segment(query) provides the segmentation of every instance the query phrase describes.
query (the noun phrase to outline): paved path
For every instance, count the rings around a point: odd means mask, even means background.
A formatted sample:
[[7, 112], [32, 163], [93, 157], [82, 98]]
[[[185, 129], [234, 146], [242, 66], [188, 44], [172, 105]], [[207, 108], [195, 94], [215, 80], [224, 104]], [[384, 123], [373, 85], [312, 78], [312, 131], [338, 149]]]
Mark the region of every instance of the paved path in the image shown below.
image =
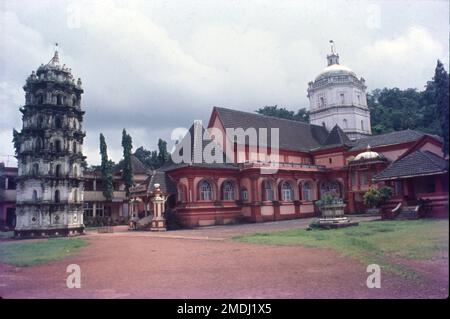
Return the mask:
[[[438, 282], [419, 284], [386, 274], [382, 274], [382, 289], [369, 289], [366, 285], [366, 266], [352, 259], [342, 256], [331, 250], [289, 246], [256, 245], [232, 241], [230, 237], [240, 234], [303, 227], [308, 224], [308, 219], [260, 224], [212, 227], [155, 234], [147, 232], [118, 232], [110, 234], [100, 234], [92, 233], [85, 237], [91, 244], [74, 255], [63, 260], [44, 265], [22, 268], [0, 264], [0, 296], [8, 298], [198, 298], [405, 298], [409, 297], [422, 298], [445, 297], [448, 291], [448, 268], [446, 272], [447, 277]], [[66, 288], [66, 267], [73, 262], [81, 267], [82, 288], [78, 289]]]

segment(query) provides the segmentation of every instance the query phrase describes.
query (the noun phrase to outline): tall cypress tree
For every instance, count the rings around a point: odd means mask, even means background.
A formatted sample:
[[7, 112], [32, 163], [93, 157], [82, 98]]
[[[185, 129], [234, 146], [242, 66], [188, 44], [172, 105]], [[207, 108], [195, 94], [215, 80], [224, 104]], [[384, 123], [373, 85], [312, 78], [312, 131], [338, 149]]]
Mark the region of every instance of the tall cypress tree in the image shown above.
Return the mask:
[[130, 189], [133, 185], [133, 176], [131, 160], [132, 143], [132, 139], [130, 135], [128, 135], [125, 129], [123, 129], [122, 136], [123, 158], [123, 174], [122, 174], [125, 186], [126, 196], [128, 197], [130, 194]]
[[100, 143], [101, 165], [101, 177], [103, 185], [103, 195], [107, 200], [111, 200], [113, 196], [113, 181], [112, 166], [112, 162], [108, 158], [107, 151], [107, 147], [105, 139], [102, 133], [100, 133]]
[[438, 59], [437, 64], [435, 71], [434, 81], [435, 85], [435, 97], [437, 109], [438, 116], [440, 121], [441, 130], [441, 134], [444, 141], [443, 145], [443, 149], [444, 155], [449, 155], [449, 76], [444, 67], [442, 63]]
[[169, 155], [170, 156], [167, 150], [167, 142], [163, 140], [160, 138], [158, 141], [158, 151], [159, 149], [158, 157], [158, 161], [159, 167], [163, 166], [169, 159]]

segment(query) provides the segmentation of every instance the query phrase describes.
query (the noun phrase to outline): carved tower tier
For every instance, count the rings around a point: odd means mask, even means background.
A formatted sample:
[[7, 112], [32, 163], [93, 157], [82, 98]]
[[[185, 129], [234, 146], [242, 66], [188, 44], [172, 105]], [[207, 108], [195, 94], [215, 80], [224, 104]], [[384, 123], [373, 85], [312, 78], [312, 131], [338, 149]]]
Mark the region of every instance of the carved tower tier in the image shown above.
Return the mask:
[[25, 92], [25, 104], [21, 109], [23, 125], [21, 132], [16, 135], [15, 140], [18, 163], [17, 206], [16, 212], [17, 218], [15, 232], [15, 237], [32, 237], [65, 236], [80, 234], [84, 232], [83, 218], [83, 176], [82, 164], [85, 159], [82, 153], [82, 145], [85, 134], [82, 130], [82, 123], [84, 112], [80, 107], [81, 95], [83, 91], [80, 78], [76, 82], [69, 68], [59, 63], [58, 50], [48, 64], [40, 66], [36, 72], [32, 72], [23, 88]]

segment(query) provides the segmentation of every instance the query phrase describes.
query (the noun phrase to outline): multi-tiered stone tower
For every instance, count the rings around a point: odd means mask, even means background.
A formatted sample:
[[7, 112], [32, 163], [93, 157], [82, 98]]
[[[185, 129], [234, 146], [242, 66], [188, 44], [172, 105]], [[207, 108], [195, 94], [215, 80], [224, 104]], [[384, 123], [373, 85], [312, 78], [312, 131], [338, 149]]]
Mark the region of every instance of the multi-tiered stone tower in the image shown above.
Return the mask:
[[24, 87], [26, 103], [21, 109], [23, 125], [22, 131], [15, 138], [17, 150], [18, 168], [17, 203], [16, 213], [17, 217], [15, 232], [16, 237], [31, 237], [64, 236], [80, 234], [84, 232], [83, 217], [83, 192], [82, 163], [85, 158], [82, 153], [82, 145], [85, 134], [82, 130], [82, 123], [84, 112], [80, 107], [81, 96], [83, 92], [80, 79], [75, 81], [69, 68], [59, 63], [58, 50], [48, 64], [42, 65], [29, 76]]

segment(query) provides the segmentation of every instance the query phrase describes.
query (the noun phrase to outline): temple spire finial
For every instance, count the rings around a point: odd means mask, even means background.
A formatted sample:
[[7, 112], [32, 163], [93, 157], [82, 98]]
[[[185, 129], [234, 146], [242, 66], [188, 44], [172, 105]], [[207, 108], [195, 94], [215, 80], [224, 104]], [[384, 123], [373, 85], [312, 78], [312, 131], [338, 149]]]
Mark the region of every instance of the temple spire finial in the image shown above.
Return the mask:
[[58, 48], [58, 44], [56, 41], [55, 46], [55, 50], [54, 55], [50, 62], [50, 63], [55, 65], [58, 64], [59, 64], [59, 59]]
[[328, 66], [335, 64], [339, 64], [339, 55], [337, 54], [335, 45], [334, 40], [329, 40], [329, 42], [331, 45], [331, 54], [329, 55], [327, 55]]
[[335, 45], [333, 40], [329, 40], [329, 41], [331, 45], [331, 54], [336, 54], [336, 52]]

